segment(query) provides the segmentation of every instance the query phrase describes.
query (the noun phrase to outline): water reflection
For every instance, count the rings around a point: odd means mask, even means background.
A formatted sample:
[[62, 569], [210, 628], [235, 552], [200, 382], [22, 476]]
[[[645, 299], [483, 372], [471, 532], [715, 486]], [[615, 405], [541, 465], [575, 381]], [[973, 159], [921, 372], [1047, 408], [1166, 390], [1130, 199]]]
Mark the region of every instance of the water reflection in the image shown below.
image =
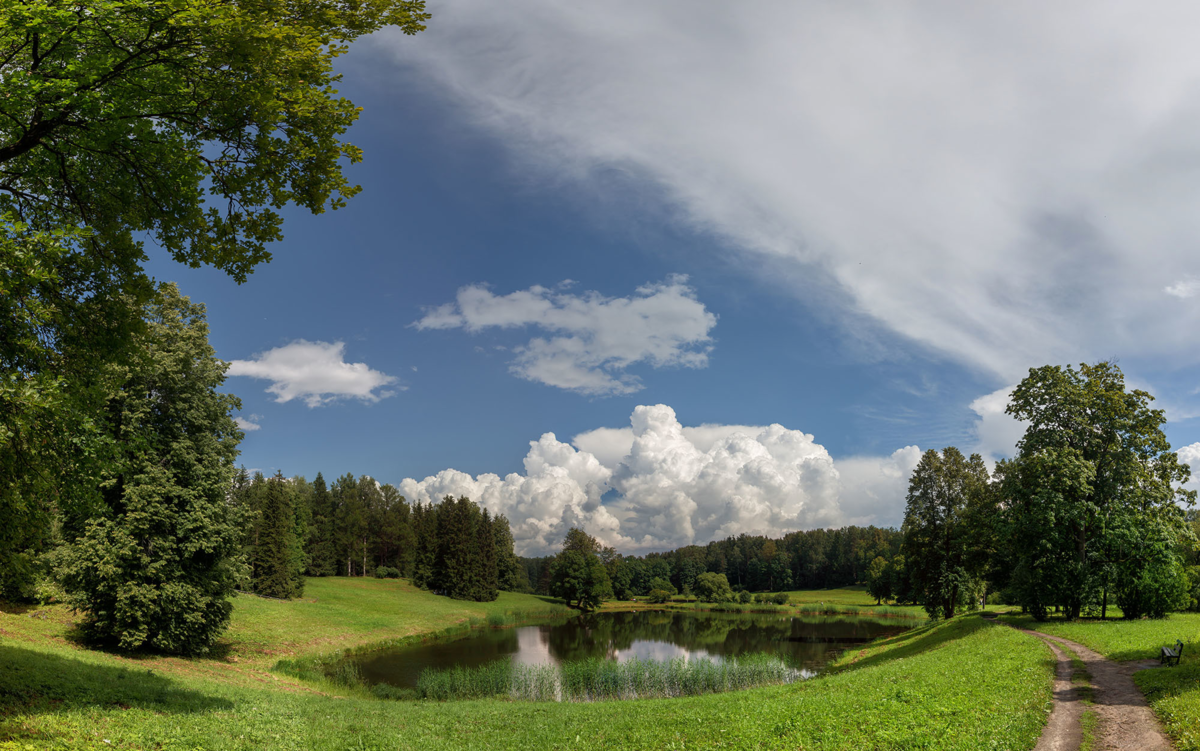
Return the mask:
[[774, 654], [795, 668], [811, 672], [818, 671], [847, 647], [906, 630], [912, 624], [893, 620], [828, 617], [796, 618], [768, 614], [641, 612], [591, 614], [558, 623], [499, 630], [483, 630], [459, 640], [364, 655], [358, 658], [360, 671], [368, 683], [384, 683], [412, 688], [425, 668], [474, 667], [504, 657], [523, 664], [557, 663], [593, 657], [620, 660], [706, 657], [713, 659], [756, 653]]

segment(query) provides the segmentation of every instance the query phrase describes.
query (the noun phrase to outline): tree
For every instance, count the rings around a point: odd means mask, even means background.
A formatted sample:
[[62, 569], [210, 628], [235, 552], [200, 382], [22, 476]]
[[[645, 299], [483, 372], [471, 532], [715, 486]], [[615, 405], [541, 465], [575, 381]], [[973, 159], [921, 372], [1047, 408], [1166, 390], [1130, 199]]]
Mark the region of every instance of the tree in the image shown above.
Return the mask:
[[278, 208], [291, 201], [318, 214], [326, 207], [338, 208], [359, 190], [342, 176], [340, 161], [358, 162], [360, 150], [339, 140], [358, 116], [359, 108], [336, 94], [333, 64], [354, 39], [391, 24], [412, 35], [423, 28], [424, 2], [393, 0], [291, 0], [232, 4], [215, 0], [104, 0], [83, 4], [44, 0], [0, 0], [0, 56], [5, 93], [0, 107], [0, 213], [10, 212], [40, 231], [87, 225], [114, 267], [143, 260], [134, 233], [146, 232], [178, 261], [194, 266], [210, 264], [242, 282], [255, 265], [270, 258], [264, 246], [280, 238]]
[[650, 591], [665, 591], [671, 596], [678, 594], [678, 591], [670, 580], [662, 577], [656, 577], [651, 579], [648, 586]]
[[312, 486], [311, 509], [313, 533], [309, 542], [309, 564], [308, 573], [312, 576], [331, 576], [336, 574], [338, 569], [338, 559], [335, 536], [336, 505], [334, 498], [330, 493], [322, 474], [318, 472]]
[[1078, 368], [1051, 366], [1036, 368], [1014, 389], [1007, 412], [1028, 425], [1015, 458], [1000, 467], [1014, 570], [1012, 586], [1022, 606], [1041, 620], [1053, 605], [1062, 607], [1068, 618], [1078, 618], [1086, 608], [1105, 615], [1110, 592], [1130, 608], [1127, 618], [1145, 613], [1160, 616], [1177, 604], [1181, 576], [1176, 548], [1192, 536], [1178, 503], [1193, 504], [1196, 493], [1182, 488], [1191, 476], [1188, 466], [1179, 462], [1160, 427], [1167, 421], [1162, 410], [1151, 409], [1152, 395], [1140, 390], [1127, 391], [1119, 367], [1103, 362]]
[[122, 451], [101, 428], [106, 395], [120, 386], [105, 382], [131, 357], [130, 342], [144, 340], [141, 313], [156, 295], [153, 281], [143, 270], [145, 238], [192, 268], [208, 263], [240, 281], [271, 256], [265, 246], [281, 238], [279, 209], [290, 202], [316, 213], [339, 207], [359, 190], [342, 175], [341, 164], [360, 160], [360, 150], [340, 140], [360, 110], [336, 94], [333, 64], [353, 40], [389, 24], [415, 34], [427, 18], [422, 0], [281, 0], [231, 3], [220, 0], [0, 0], [0, 387], [0, 589], [10, 593], [27, 584], [30, 558], [47, 545], [51, 517], [61, 511], [74, 523], [101, 504], [97, 482]]
[[89, 513], [87, 520], [69, 520], [64, 529], [80, 529], [57, 553], [57, 571], [70, 605], [83, 612], [82, 631], [92, 640], [131, 650], [145, 646], [171, 653], [205, 653], [228, 623], [232, 607], [229, 601], [240, 574], [241, 519], [225, 497], [233, 482], [237, 445], [242, 436], [229, 412], [240, 407], [237, 398], [217, 392], [226, 367], [209, 346], [203, 308], [180, 296], [173, 285], [163, 285], [158, 299], [146, 309], [148, 325], [136, 344], [137, 357], [119, 372], [120, 389], [111, 394], [105, 428], [120, 448], [119, 462], [111, 466], [102, 484], [103, 506]]
[[604, 599], [612, 596], [611, 584], [606, 570], [597, 553], [601, 546], [596, 540], [578, 528], [571, 528], [564, 541], [564, 548], [556, 557], [551, 568], [551, 593], [566, 600], [568, 606], [586, 610], [595, 610]]
[[259, 528], [254, 555], [253, 589], [257, 594], [280, 599], [289, 599], [302, 595], [304, 583], [302, 575], [304, 568], [301, 545], [296, 535], [294, 493], [280, 471], [266, 483], [266, 491], [258, 524]]
[[891, 571], [888, 561], [881, 556], [877, 556], [867, 568], [866, 579], [866, 586], [868, 594], [876, 599], [878, 605], [892, 595]]
[[976, 590], [980, 572], [978, 559], [973, 555], [970, 547], [971, 535], [968, 523], [968, 507], [979, 502], [979, 498], [991, 492], [989, 472], [978, 453], [967, 459], [955, 447], [948, 447], [940, 454], [932, 449], [924, 453], [910, 479], [903, 530], [904, 538], [903, 548], [908, 573], [915, 595], [932, 618], [951, 618]]
[[706, 572], [697, 576], [694, 591], [697, 597], [703, 602], [728, 602], [733, 600], [734, 596], [725, 574]]

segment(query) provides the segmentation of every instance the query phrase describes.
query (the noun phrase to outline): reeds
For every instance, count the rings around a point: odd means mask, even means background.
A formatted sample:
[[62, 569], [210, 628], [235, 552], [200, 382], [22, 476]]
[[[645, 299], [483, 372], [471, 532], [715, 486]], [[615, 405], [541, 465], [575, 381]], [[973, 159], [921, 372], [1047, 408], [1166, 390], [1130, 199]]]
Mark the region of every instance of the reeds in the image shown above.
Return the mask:
[[419, 697], [437, 700], [475, 699], [489, 697], [505, 697], [521, 701], [562, 701], [581, 702], [605, 700], [679, 697], [744, 689], [758, 686], [790, 683], [802, 677], [803, 673], [768, 655], [752, 655], [715, 661], [707, 658], [673, 659], [664, 661], [633, 659], [622, 662], [597, 658], [561, 664], [515, 665], [505, 659], [474, 668], [457, 667], [445, 670], [426, 670], [419, 677], [416, 693]]

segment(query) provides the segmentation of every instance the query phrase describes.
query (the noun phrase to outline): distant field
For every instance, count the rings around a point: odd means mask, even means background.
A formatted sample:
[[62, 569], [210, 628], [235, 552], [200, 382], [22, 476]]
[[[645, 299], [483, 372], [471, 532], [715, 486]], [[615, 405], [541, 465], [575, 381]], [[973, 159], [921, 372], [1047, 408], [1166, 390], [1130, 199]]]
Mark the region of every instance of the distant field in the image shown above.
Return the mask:
[[1006, 616], [1002, 619], [1019, 627], [1031, 629], [1076, 641], [1114, 660], [1157, 659], [1161, 646], [1173, 645], [1177, 638], [1185, 642], [1183, 659], [1178, 667], [1148, 669], [1137, 673], [1133, 676], [1180, 751], [1200, 751], [1200, 613], [1178, 613], [1161, 620], [1088, 620], [1073, 622], [1052, 619], [1041, 623], [1028, 616]]
[[454, 703], [377, 701], [347, 690], [335, 698], [326, 686], [307, 684], [265, 669], [277, 654], [327, 651], [546, 604], [537, 598], [513, 595], [488, 605], [445, 600], [394, 581], [333, 579], [309, 582], [308, 601], [288, 603], [238, 597], [234, 625], [224, 654], [207, 659], [116, 656], [77, 648], [68, 639], [70, 614], [60, 608], [5, 609], [0, 618], [0, 751], [52, 748], [221, 749], [367, 749], [668, 747], [1030, 749], [1044, 722], [1050, 686], [1050, 653], [1036, 639], [973, 616], [917, 629], [845, 656], [835, 673], [799, 684], [692, 698], [582, 704], [527, 703], [493, 699]]
[[496, 601], [488, 603], [464, 602], [434, 595], [419, 589], [404, 580], [332, 577], [308, 579], [302, 600], [288, 602], [241, 595], [235, 601], [234, 617], [227, 641], [237, 656], [272, 662], [277, 658], [330, 651], [427, 632], [437, 631], [460, 622], [506, 614], [545, 615], [574, 613], [556, 602], [530, 595], [502, 592]]

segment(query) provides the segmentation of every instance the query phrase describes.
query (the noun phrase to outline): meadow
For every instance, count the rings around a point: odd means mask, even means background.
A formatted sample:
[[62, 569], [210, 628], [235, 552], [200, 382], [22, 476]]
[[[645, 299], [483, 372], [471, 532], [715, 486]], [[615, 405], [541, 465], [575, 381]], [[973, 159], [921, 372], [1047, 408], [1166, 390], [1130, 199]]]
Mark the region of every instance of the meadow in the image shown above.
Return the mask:
[[81, 648], [71, 641], [70, 614], [59, 607], [5, 608], [0, 620], [0, 747], [4, 751], [50, 748], [223, 749], [377, 749], [670, 747], [1032, 749], [1049, 709], [1051, 654], [1038, 640], [973, 615], [917, 628], [846, 654], [826, 676], [790, 684], [682, 698], [547, 704], [491, 698], [471, 701], [380, 701], [364, 690], [306, 681], [268, 669], [278, 658], [301, 659], [389, 639], [416, 637], [472, 622], [483, 628], [491, 614], [506, 618], [546, 609], [550, 603], [530, 596], [504, 595], [499, 602], [482, 605], [436, 598], [397, 581], [331, 579], [310, 581], [305, 602], [283, 602], [238, 597], [230, 636], [217, 654], [200, 659], [113, 655]]
[[1003, 620], [1017, 626], [1061, 637], [1080, 643], [1109, 658], [1117, 661], [1157, 659], [1161, 646], [1173, 646], [1177, 638], [1184, 642], [1184, 654], [1179, 666], [1147, 669], [1134, 673], [1134, 680], [1146, 696], [1151, 706], [1180, 751], [1200, 751], [1200, 625], [1200, 613], [1175, 613], [1164, 619], [1128, 621], [1116, 620], [1082, 620], [1073, 622], [1051, 619], [1040, 623], [1027, 616], [1004, 616]]

